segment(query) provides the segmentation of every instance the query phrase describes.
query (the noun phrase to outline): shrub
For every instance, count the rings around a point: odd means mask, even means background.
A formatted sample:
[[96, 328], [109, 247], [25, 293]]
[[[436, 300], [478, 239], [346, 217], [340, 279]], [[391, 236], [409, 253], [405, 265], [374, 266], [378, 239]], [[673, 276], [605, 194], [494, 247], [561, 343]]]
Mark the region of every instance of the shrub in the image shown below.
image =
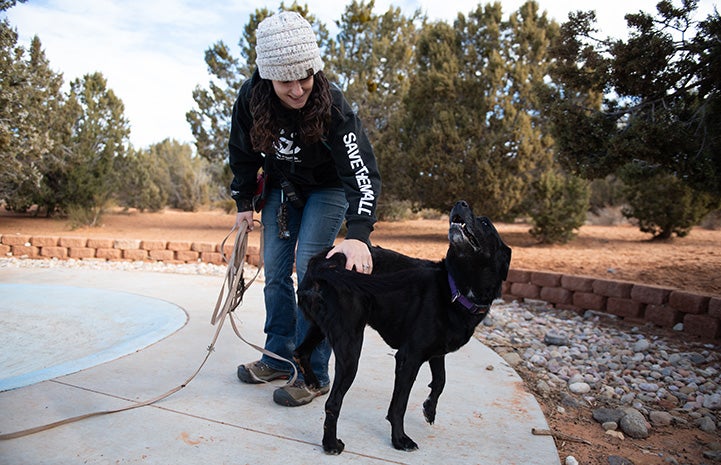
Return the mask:
[[626, 184], [625, 193], [628, 200], [628, 206], [623, 209], [623, 214], [629, 218], [636, 218], [639, 223], [640, 231], [654, 235], [654, 239], [668, 239], [675, 235], [682, 238], [688, 234], [693, 226], [698, 225], [703, 218], [715, 207], [709, 194], [691, 189], [677, 177], [671, 174], [660, 171], [653, 167], [644, 166], [639, 164], [631, 164], [624, 169], [624, 180]]
[[530, 213], [533, 226], [529, 233], [541, 243], [565, 243], [575, 237], [575, 231], [584, 224], [589, 204], [589, 190], [588, 183], [578, 177], [548, 170], [532, 183]]

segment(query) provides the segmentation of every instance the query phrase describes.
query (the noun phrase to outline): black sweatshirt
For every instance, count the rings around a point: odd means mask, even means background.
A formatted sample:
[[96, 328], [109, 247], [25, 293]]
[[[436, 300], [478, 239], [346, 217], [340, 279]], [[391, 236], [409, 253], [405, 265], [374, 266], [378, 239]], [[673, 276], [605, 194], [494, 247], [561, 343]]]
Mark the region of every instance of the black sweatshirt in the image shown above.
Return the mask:
[[[302, 193], [308, 193], [317, 188], [340, 187], [344, 189], [349, 206], [346, 213], [347, 239], [357, 239], [369, 244], [369, 236], [376, 221], [376, 207], [381, 188], [381, 181], [372, 147], [366, 135], [361, 122], [337, 86], [330, 85], [332, 100], [331, 120], [323, 141], [307, 146], [294, 138], [295, 134], [281, 136], [278, 150], [272, 156], [272, 162], [266, 165], [272, 187], [279, 188], [281, 173]], [[239, 212], [252, 210], [252, 200], [256, 187], [257, 172], [264, 162], [264, 155], [254, 150], [250, 141], [250, 129], [254, 121], [249, 108], [252, 85], [260, 78], [256, 71], [251, 79], [243, 84], [233, 108], [229, 146], [229, 162], [234, 178], [230, 185], [231, 196], [235, 199]]]

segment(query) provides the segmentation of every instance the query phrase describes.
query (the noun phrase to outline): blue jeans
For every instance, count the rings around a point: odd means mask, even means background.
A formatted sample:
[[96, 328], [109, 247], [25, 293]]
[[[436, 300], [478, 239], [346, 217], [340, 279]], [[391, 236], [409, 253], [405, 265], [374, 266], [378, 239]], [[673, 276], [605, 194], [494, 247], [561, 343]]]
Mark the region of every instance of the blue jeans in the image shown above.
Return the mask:
[[[277, 213], [281, 203], [281, 191], [273, 188], [269, 193], [261, 216], [264, 238], [265, 285], [264, 290], [266, 313], [265, 331], [266, 335], [265, 349], [292, 361], [292, 352], [302, 341], [310, 325], [298, 308], [292, 278], [294, 261], [298, 280], [302, 282], [310, 257], [333, 244], [342, 224], [348, 205], [343, 188], [317, 189], [309, 194], [303, 209], [297, 209], [288, 203], [288, 218], [287, 222], [290, 238], [280, 239], [277, 221]], [[311, 365], [322, 386], [329, 383], [328, 366], [331, 350], [326, 340], [315, 349], [311, 357]], [[282, 370], [290, 369], [285, 363], [264, 355], [261, 360], [271, 368]]]

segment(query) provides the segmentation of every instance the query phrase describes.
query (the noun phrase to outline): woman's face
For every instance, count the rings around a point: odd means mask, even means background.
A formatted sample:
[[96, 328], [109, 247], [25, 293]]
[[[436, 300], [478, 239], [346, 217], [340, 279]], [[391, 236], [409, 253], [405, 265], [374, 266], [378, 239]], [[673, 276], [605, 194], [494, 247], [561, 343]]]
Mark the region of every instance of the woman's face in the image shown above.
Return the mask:
[[281, 102], [286, 108], [298, 110], [304, 107], [309, 97], [313, 87], [314, 81], [313, 74], [305, 79], [292, 81], [282, 81], [272, 80], [274, 90]]

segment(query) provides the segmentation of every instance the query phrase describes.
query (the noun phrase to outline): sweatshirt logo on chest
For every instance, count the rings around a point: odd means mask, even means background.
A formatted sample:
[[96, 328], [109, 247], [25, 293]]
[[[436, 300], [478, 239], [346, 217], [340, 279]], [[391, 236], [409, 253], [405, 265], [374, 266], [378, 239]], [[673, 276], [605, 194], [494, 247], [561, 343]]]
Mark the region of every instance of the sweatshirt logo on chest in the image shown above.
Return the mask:
[[276, 158], [279, 160], [286, 161], [299, 162], [300, 158], [297, 155], [301, 149], [295, 142], [295, 133], [291, 133], [287, 138], [282, 130], [281, 134], [275, 146], [276, 152]]

